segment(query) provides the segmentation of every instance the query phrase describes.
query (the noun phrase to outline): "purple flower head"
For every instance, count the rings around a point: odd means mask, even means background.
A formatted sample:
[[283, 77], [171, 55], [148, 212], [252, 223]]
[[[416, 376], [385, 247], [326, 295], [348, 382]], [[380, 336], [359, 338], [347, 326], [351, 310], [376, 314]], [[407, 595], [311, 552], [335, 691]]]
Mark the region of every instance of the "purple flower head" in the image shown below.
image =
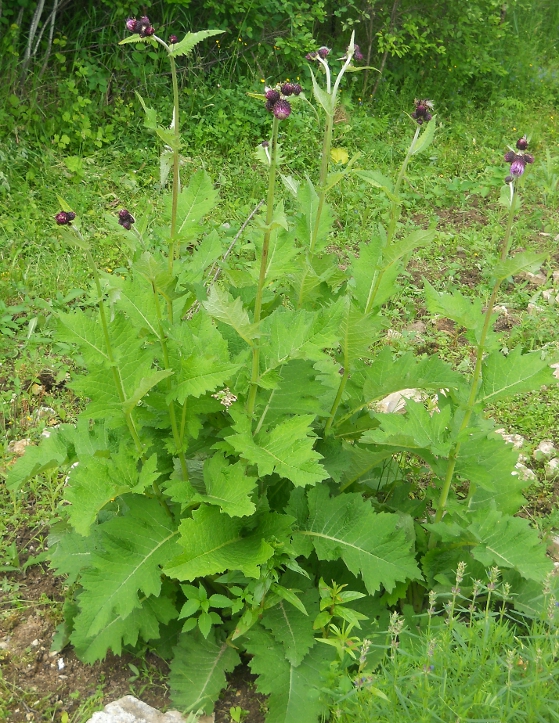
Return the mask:
[[121, 209], [118, 213], [118, 223], [126, 229], [130, 231], [132, 223], [135, 223], [135, 219], [130, 213], [127, 209]]
[[519, 150], [525, 151], [528, 146], [528, 141], [526, 135], [525, 135], [517, 141], [516, 146]]
[[308, 53], [307, 53], [305, 57], [307, 61], [315, 61], [317, 60], [319, 56], [317, 51], [312, 51]]
[[269, 141], [266, 140], [261, 142], [261, 146], [264, 148], [268, 148], [270, 144], [269, 145]]
[[317, 52], [319, 57], [323, 59], [324, 59], [329, 55], [331, 51], [328, 47], [324, 46], [323, 46], [319, 48]]
[[517, 157], [512, 163], [510, 167], [510, 173], [515, 179], [523, 175], [525, 168], [525, 162], [521, 157]]
[[522, 155], [522, 158], [525, 163], [530, 163], [530, 164], [534, 162], [534, 156], [530, 154], [526, 153]]
[[274, 108], [276, 102], [279, 102], [277, 101], [271, 100], [267, 100], [265, 104], [265, 107], [267, 111], [272, 112]]
[[432, 101], [425, 99], [415, 99], [414, 102], [415, 106], [415, 110], [411, 113], [411, 117], [419, 124], [417, 125], [422, 125], [424, 121], [426, 122], [432, 120], [432, 115], [430, 111], [433, 107]]
[[281, 93], [285, 96], [289, 96], [293, 94], [294, 90], [294, 86], [291, 82], [287, 82], [281, 85]]
[[74, 212], [68, 212], [62, 211], [55, 215], [56, 224], [61, 225], [67, 225], [71, 223], [75, 219], [76, 215]]
[[273, 109], [273, 114], [277, 119], [282, 120], [288, 118], [291, 112], [291, 105], [287, 100], [281, 99], [274, 104]]
[[172, 35], [169, 36], [169, 44], [174, 44], [178, 43], [178, 38], [177, 36], [172, 34]]
[[302, 91], [303, 90], [300, 84], [296, 83], [295, 83], [291, 85], [293, 89], [292, 91], [294, 95], [299, 96]]
[[136, 32], [143, 38], [150, 36], [154, 34], [154, 29], [151, 24], [149, 18], [146, 16], [142, 16], [136, 23]]
[[509, 163], [512, 163], [515, 159], [517, 155], [514, 151], [509, 151], [504, 155], [504, 160]]
[[512, 176], [508, 175], [504, 180], [505, 184], [509, 184], [513, 182], [513, 180], [514, 180]]
[[359, 45], [355, 44], [354, 47], [354, 53], [353, 58], [357, 61], [361, 61], [365, 58], [364, 57], [360, 49]]
[[277, 102], [280, 98], [280, 92], [274, 89], [268, 89], [265, 93], [265, 97], [267, 101], [271, 101], [273, 103]]
[[135, 18], [128, 18], [126, 21], [126, 28], [129, 32], [133, 33], [137, 32], [137, 28], [138, 22]]

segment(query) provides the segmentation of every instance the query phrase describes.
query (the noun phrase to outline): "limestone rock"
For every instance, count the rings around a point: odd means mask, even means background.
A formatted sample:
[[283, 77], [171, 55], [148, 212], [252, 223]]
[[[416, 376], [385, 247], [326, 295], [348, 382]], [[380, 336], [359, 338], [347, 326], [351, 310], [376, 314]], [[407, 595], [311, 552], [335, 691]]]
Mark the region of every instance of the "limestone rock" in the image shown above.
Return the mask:
[[21, 457], [24, 453], [27, 446], [31, 444], [31, 439], [22, 439], [20, 440], [14, 440], [9, 443], [8, 448], [8, 452], [14, 454]]
[[404, 413], [407, 398], [419, 402], [425, 400], [427, 395], [418, 389], [404, 389], [400, 391], [392, 393], [383, 399], [379, 401], [376, 405], [375, 411], [379, 413]]
[[[525, 465], [519, 462], [515, 465], [516, 469], [516, 473], [522, 481], [534, 481], [538, 479], [535, 473]], [[511, 473], [515, 475], [515, 472]]]
[[495, 429], [495, 433], [500, 435], [507, 443], [513, 444], [514, 448], [518, 449], [522, 447], [525, 441], [525, 440], [521, 435], [517, 434], [507, 434], [505, 428], [501, 428], [496, 430]]
[[551, 440], [542, 440], [533, 453], [533, 457], [538, 461], [551, 457], [555, 454], [556, 450], [554, 445]]
[[198, 718], [191, 716], [187, 719], [177, 711], [169, 711], [165, 714], [150, 706], [144, 702], [130, 695], [127, 695], [105, 706], [103, 711], [95, 712], [87, 723], [189, 723], [194, 720], [198, 723], [214, 723], [214, 716], [205, 716]]
[[547, 479], [553, 479], [559, 475], [559, 458], [555, 457], [548, 462], [545, 466], [546, 475]]

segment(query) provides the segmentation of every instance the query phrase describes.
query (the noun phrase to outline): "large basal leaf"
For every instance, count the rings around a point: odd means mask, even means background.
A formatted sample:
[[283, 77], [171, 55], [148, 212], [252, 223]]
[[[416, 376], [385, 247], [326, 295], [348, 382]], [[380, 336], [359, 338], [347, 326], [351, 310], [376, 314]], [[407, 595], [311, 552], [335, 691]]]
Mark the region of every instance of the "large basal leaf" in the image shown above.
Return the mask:
[[425, 449], [438, 456], [448, 456], [451, 444], [449, 437], [448, 427], [451, 415], [451, 409], [448, 405], [439, 412], [429, 413], [423, 404], [408, 400], [405, 414], [381, 414], [377, 415], [381, 428], [377, 430], [370, 430], [364, 433], [361, 439], [363, 443], [372, 443], [412, 450]]
[[309, 515], [307, 523], [295, 533], [295, 544], [300, 540], [308, 553], [307, 541], [311, 541], [319, 560], [335, 560], [341, 557], [348, 568], [355, 575], [361, 575], [369, 593], [374, 594], [382, 586], [391, 592], [397, 582], [421, 577], [413, 553], [412, 544], [401, 527], [398, 515], [374, 512], [370, 504], [359, 494], [344, 494], [330, 498], [327, 488], [317, 487], [308, 492]]
[[[187, 187], [182, 190], [178, 197], [177, 216], [177, 233], [183, 240], [190, 240], [200, 232], [199, 224], [203, 217], [208, 214], [215, 204], [218, 195], [209, 176], [206, 171], [200, 170], [193, 174]], [[166, 215], [170, 220], [171, 212], [171, 195], [166, 197]]]
[[251, 629], [246, 637], [247, 652], [253, 656], [249, 664], [252, 672], [258, 675], [256, 685], [259, 692], [270, 696], [267, 702], [268, 712], [265, 723], [316, 723], [322, 715], [327, 715], [327, 706], [321, 698], [320, 689], [324, 686], [329, 665], [334, 656], [333, 649], [325, 645], [315, 645], [297, 667], [285, 660], [283, 646], [279, 645], [269, 632], [258, 626]]
[[546, 555], [546, 549], [539, 537], [537, 531], [530, 527], [529, 521], [523, 518], [507, 516], [496, 510], [488, 510], [484, 512], [480, 510], [476, 515], [476, 520], [467, 528], [479, 544], [471, 550], [473, 556], [487, 567], [494, 565], [503, 568], [512, 568], [516, 570], [526, 579], [542, 582], [547, 574], [553, 569], [553, 563]]
[[449, 293], [438, 292], [430, 285], [428, 281], [424, 281], [424, 290], [427, 307], [430, 313], [441, 315], [454, 321], [460, 326], [464, 327], [470, 330], [477, 330], [483, 325], [484, 317], [482, 311], [483, 302], [479, 298], [471, 299], [456, 291]]
[[259, 577], [259, 566], [268, 560], [274, 553], [274, 549], [267, 541], [276, 538], [285, 539], [289, 536], [293, 519], [285, 515], [270, 513], [262, 515], [257, 526], [246, 530], [247, 522], [239, 518], [232, 518], [212, 506], [203, 505], [193, 513], [192, 518], [183, 520], [180, 526], [181, 537], [179, 541], [184, 551], [165, 565], [164, 572], [169, 576], [185, 581], [230, 570], [239, 570], [249, 577]]
[[88, 627], [82, 631], [86, 638], [96, 637], [118, 614], [125, 620], [135, 608], [141, 607], [141, 597], [158, 596], [161, 590], [161, 566], [180, 551], [177, 544], [178, 532], [171, 517], [166, 514], [158, 500], [132, 495], [125, 497], [127, 509], [125, 515], [112, 518], [98, 527], [97, 535], [100, 548], [92, 553], [91, 566], [82, 574], [81, 583], [84, 589], [80, 596], [80, 606], [88, 621]]
[[383, 267], [386, 268], [405, 256], [411, 253], [414, 249], [428, 245], [434, 238], [436, 232], [432, 229], [418, 229], [403, 239], [395, 242], [385, 247], [383, 251], [382, 262]]
[[213, 505], [219, 506], [223, 512], [232, 517], [239, 517], [251, 515], [256, 509], [251, 497], [256, 485], [256, 478], [247, 475], [245, 466], [241, 461], [231, 465], [223, 455], [218, 453], [205, 461], [204, 466], [204, 476], [205, 494], [198, 494], [193, 498], [194, 502], [198, 501]]
[[174, 658], [171, 664], [170, 678], [171, 696], [174, 704], [185, 712], [189, 711], [211, 713], [221, 691], [226, 685], [226, 673], [233, 671], [240, 662], [238, 651], [223, 641], [217, 641], [211, 633], [206, 640], [201, 634], [191, 633], [183, 633], [179, 638], [178, 644], [174, 649]]
[[283, 645], [285, 656], [289, 664], [296, 667], [300, 664], [315, 643], [313, 621], [319, 611], [318, 596], [316, 589], [311, 589], [300, 597], [309, 615], [304, 615], [303, 612], [284, 600], [266, 611], [261, 621], [262, 625], [270, 631], [278, 644]]
[[208, 300], [203, 304], [209, 314], [219, 321], [230, 326], [250, 345], [252, 345], [252, 340], [259, 335], [258, 327], [250, 322], [248, 313], [244, 307], [240, 298], [233, 299], [229, 293], [223, 290], [218, 285], [214, 285], [209, 288]]
[[482, 382], [477, 401], [485, 404], [492, 403], [498, 399], [517, 394], [537, 390], [544, 384], [550, 384], [555, 381], [548, 360], [543, 359], [539, 353], [522, 354], [521, 348], [518, 347], [505, 357], [500, 351], [493, 352], [484, 359], [482, 369]]
[[51, 527], [48, 540], [50, 565], [60, 575], [66, 575], [66, 584], [71, 585], [75, 583], [82, 571], [91, 566], [92, 562], [92, 555], [97, 543], [96, 535], [85, 537], [71, 530], [67, 523], [59, 522]]
[[81, 595], [77, 602], [82, 605], [82, 610], [74, 621], [74, 630], [70, 639], [79, 658], [83, 661], [91, 664], [98, 660], [104, 659], [109, 648], [117, 655], [121, 655], [123, 645], [135, 646], [140, 638], [146, 641], [157, 639], [160, 634], [160, 627], [167, 625], [169, 621], [177, 617], [178, 613], [171, 600], [166, 596], [152, 597], [141, 600], [141, 607], [135, 609], [125, 618], [121, 615], [113, 611], [109, 620], [97, 634], [91, 637], [88, 633], [96, 613], [95, 607], [84, 606]]
[[375, 340], [376, 334], [381, 326], [381, 322], [378, 317], [365, 314], [354, 304], [347, 298], [345, 313], [341, 317], [340, 326], [342, 351], [344, 360], [344, 364], [347, 368], [357, 359], [368, 355], [369, 349]]
[[253, 438], [248, 419], [239, 415], [234, 428], [239, 433], [228, 436], [227, 440], [242, 457], [251, 463], [257, 465], [260, 476], [270, 475], [274, 472], [289, 479], [297, 486], [311, 485], [326, 479], [329, 475], [319, 463], [321, 455], [313, 449], [315, 437], [311, 427], [315, 415], [303, 415], [286, 420], [268, 431], [262, 431]]

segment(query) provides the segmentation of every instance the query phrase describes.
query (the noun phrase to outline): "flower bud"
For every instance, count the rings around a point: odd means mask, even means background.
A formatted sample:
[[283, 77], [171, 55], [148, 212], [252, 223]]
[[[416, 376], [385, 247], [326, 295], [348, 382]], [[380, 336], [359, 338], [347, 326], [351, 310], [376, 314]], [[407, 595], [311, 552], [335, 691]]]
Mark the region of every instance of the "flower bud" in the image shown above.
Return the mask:
[[360, 49], [359, 45], [355, 44], [354, 47], [354, 51], [353, 58], [357, 61], [361, 61], [365, 58], [364, 57]]
[[508, 175], [504, 180], [505, 184], [509, 184], [513, 182], [514, 180], [514, 178], [512, 176]]
[[266, 140], [261, 142], [261, 146], [264, 148], [269, 148], [269, 141]]
[[319, 57], [323, 59], [324, 59], [329, 55], [331, 51], [328, 47], [324, 46], [323, 46], [319, 48], [317, 52]]
[[517, 141], [516, 146], [519, 150], [525, 150], [528, 146], [528, 141], [526, 135], [525, 135]]
[[172, 35], [169, 36], [169, 44], [173, 44], [171, 45], [178, 43], [178, 38], [177, 36], [172, 34]]
[[293, 94], [293, 89], [294, 87], [292, 83], [288, 82], [285, 82], [281, 87], [281, 93], [285, 96], [289, 96]]
[[279, 120], [283, 120], [289, 117], [291, 110], [291, 105], [287, 100], [281, 99], [274, 104], [273, 109], [273, 113], [275, 117]]
[[126, 28], [129, 32], [133, 33], [137, 32], [137, 28], [138, 22], [135, 18], [128, 18], [126, 21]]
[[277, 101], [269, 100], [267, 100], [265, 104], [265, 107], [267, 111], [272, 112]]
[[522, 158], [525, 163], [530, 163], [531, 165], [534, 161], [534, 156], [530, 154], [526, 153], [522, 155]]
[[149, 18], [146, 16], [142, 16], [136, 23], [136, 32], [138, 32], [141, 38], [145, 38], [154, 34], [154, 29], [151, 25]]
[[71, 223], [75, 219], [76, 215], [74, 212], [68, 212], [62, 211], [55, 215], [55, 220], [58, 225], [67, 225]]
[[512, 163], [510, 167], [510, 173], [514, 178], [518, 178], [524, 173], [525, 167], [525, 162], [521, 157], [517, 157]]
[[135, 219], [130, 213], [127, 209], [121, 209], [118, 213], [118, 223], [126, 229], [130, 231], [132, 223], [135, 223]]
[[269, 101], [273, 103], [277, 102], [280, 98], [280, 92], [274, 89], [268, 89], [265, 93], [265, 97], [267, 101]]
[[294, 95], [299, 96], [302, 91], [303, 90], [300, 84], [296, 83], [295, 83], [291, 85], [293, 89], [292, 91]]
[[307, 53], [305, 57], [307, 61], [315, 61], [317, 60], [319, 56], [317, 52], [316, 51], [312, 51], [308, 53]]
[[513, 151], [509, 151], [505, 154], [504, 159], [506, 162], [511, 163], [515, 160], [517, 154]]

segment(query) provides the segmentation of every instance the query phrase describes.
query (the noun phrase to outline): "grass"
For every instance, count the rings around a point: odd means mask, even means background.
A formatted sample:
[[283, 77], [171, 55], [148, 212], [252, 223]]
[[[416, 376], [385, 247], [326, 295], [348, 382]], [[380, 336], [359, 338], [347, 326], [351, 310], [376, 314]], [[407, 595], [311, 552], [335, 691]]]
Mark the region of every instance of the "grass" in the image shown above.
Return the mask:
[[[125, 276], [128, 271], [126, 239], [114, 221], [115, 210], [125, 205], [139, 218], [153, 218], [162, 201], [156, 143], [148, 136], [125, 135], [118, 145], [95, 152], [81, 159], [8, 141], [5, 153], [9, 159], [0, 214], [0, 313], [0, 428], [5, 433], [0, 453], [0, 472], [14, 460], [13, 443], [26, 438], [36, 444], [45, 429], [62, 421], [74, 421], [82, 402], [64, 385], [73, 365], [65, 345], [54, 340], [57, 310], [91, 305], [90, 276], [80, 251], [63, 246], [53, 221], [61, 196], [76, 210], [82, 222], [96, 228], [94, 256], [101, 267]], [[559, 157], [559, 125], [552, 107], [533, 108], [506, 100], [483, 111], [470, 111], [448, 120], [440, 113], [441, 128], [429, 156], [412, 162], [405, 191], [404, 225], [436, 223], [439, 230], [435, 244], [412, 259], [398, 300], [386, 309], [389, 342], [397, 353], [435, 351], [461, 369], [469, 369], [472, 361], [460, 331], [429, 318], [421, 303], [424, 276], [440, 289], [451, 286], [487, 297], [490, 287], [485, 272], [495, 255], [502, 228], [502, 211], [497, 202], [506, 168], [501, 158], [506, 147], [529, 128], [536, 162], [524, 179], [524, 205], [516, 224], [516, 246], [536, 247], [549, 254], [542, 286], [518, 279], [504, 287], [497, 302], [507, 308], [502, 345], [545, 349], [557, 356], [558, 305], [546, 302], [543, 291], [559, 291], [551, 273], [559, 268], [557, 195], [550, 188], [550, 168], [545, 151]], [[526, 633], [501, 616], [469, 617], [465, 611], [445, 624], [443, 615], [433, 618], [431, 632], [402, 635], [402, 645], [375, 670], [373, 685], [388, 697], [388, 703], [363, 686], [333, 708], [340, 721], [375, 720], [551, 720], [557, 695], [557, 635], [549, 636], [536, 626]], [[0, 487], [0, 596], [22, 617], [34, 609], [26, 602], [24, 564], [44, 549], [48, 527], [57, 517], [63, 478], [55, 473], [36, 478], [31, 488], [13, 497]], [[265, 177], [250, 155], [260, 137], [242, 139], [225, 157], [200, 146], [189, 148], [184, 175], [204, 166], [216, 180], [223, 201], [207, 225], [229, 224], [231, 239], [264, 193]], [[398, 164], [411, 131], [406, 115], [373, 114], [348, 102], [348, 121], [337, 126], [334, 145], [361, 154], [359, 166], [389, 172]], [[331, 246], [343, 261], [385, 216], [386, 208], [375, 192], [352, 180], [338, 186], [332, 198], [337, 216]], [[525, 436], [527, 454], [543, 439], [553, 439], [559, 447], [559, 386], [492, 408], [491, 415], [509, 432]], [[316, 166], [317, 140], [310, 111], [285, 125], [283, 149], [287, 162], [283, 172], [297, 176]], [[532, 464], [539, 480], [531, 489], [529, 511], [546, 531], [557, 526], [555, 481], [545, 479], [542, 464]], [[0, 719], [9, 720], [17, 700], [31, 701], [31, 692], [0, 679]], [[77, 703], [69, 722], [82, 723], [103, 699], [100, 691]], [[41, 609], [58, 620], [62, 616], [61, 603], [47, 597]], [[61, 710], [44, 703], [45, 720], [57, 720]], [[434, 670], [423, 668], [432, 638], [437, 641], [432, 655]], [[161, 241], [157, 226], [150, 222], [151, 241], [156, 245]], [[547, 713], [537, 711], [548, 700]], [[236, 251], [250, 238], [250, 229]], [[528, 304], [540, 307], [529, 314]]]

